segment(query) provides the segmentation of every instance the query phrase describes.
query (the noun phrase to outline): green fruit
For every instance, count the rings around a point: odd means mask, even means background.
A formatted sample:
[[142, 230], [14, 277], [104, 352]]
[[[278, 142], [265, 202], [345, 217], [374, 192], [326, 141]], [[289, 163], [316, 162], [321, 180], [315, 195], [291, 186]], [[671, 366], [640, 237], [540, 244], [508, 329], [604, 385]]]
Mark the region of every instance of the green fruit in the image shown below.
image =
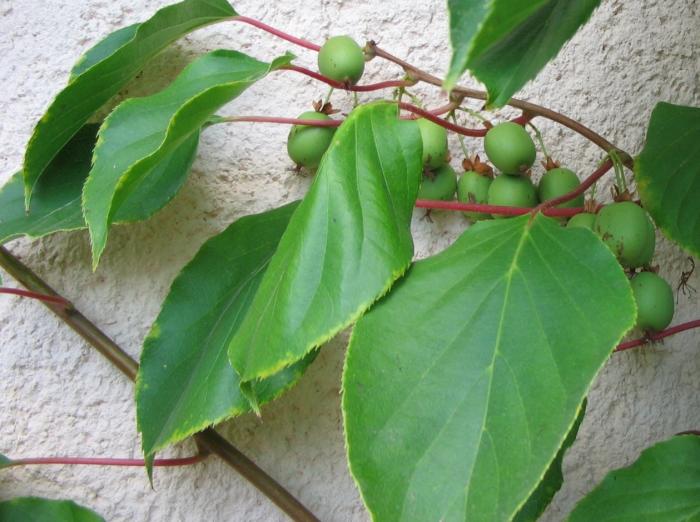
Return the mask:
[[535, 145], [531, 137], [523, 127], [513, 122], [505, 122], [495, 126], [488, 131], [484, 141], [485, 152], [492, 163], [501, 171], [508, 174], [517, 174], [525, 171], [533, 165], [536, 155]]
[[[323, 155], [331, 143], [335, 131], [335, 127], [322, 127], [302, 125], [294, 125], [291, 130], [288, 136], [287, 147], [289, 157], [298, 165], [311, 169], [315, 169], [319, 164]], [[312, 111], [307, 111], [298, 116], [298, 119], [309, 120], [328, 120], [332, 119], [328, 115]]]
[[632, 279], [631, 284], [637, 307], [637, 326], [645, 330], [661, 331], [669, 325], [673, 317], [674, 311], [674, 301], [671, 286], [662, 278], [653, 272], [641, 272]]
[[447, 130], [443, 127], [427, 119], [422, 118], [417, 120], [421, 135], [423, 146], [423, 165], [430, 169], [435, 169], [446, 163], [448, 151], [447, 136]]
[[625, 201], [605, 206], [598, 214], [595, 222], [594, 229], [613, 252], [624, 267], [634, 268], [646, 265], [650, 262], [653, 256], [655, 245], [655, 236], [654, 227], [646, 212], [639, 206], [629, 201]]
[[[536, 190], [529, 177], [523, 176], [516, 176], [502, 175], [496, 177], [491, 184], [488, 191], [488, 204], [492, 205], [516, 207], [533, 207], [537, 205], [538, 201]], [[505, 216], [494, 214], [493, 218], [504, 218]]]
[[448, 164], [444, 164], [435, 171], [424, 174], [418, 194], [418, 199], [435, 200], [452, 200], [454, 196], [457, 185], [457, 178], [454, 169]]
[[596, 218], [596, 214], [586, 213], [581, 213], [575, 215], [568, 220], [567, 227], [570, 228], [585, 228], [593, 230]]
[[[574, 172], [566, 168], [554, 168], [546, 172], [542, 177], [538, 186], [538, 193], [540, 201], [545, 201], [553, 199], [568, 193], [580, 186], [580, 181]], [[559, 208], [570, 208], [583, 206], [584, 202], [584, 195], [582, 194], [575, 198], [555, 206]]]
[[[460, 202], [467, 203], [487, 204], [488, 200], [488, 194], [489, 188], [493, 180], [489, 177], [478, 173], [474, 171], [467, 171], [460, 178], [457, 185], [457, 197]], [[478, 212], [469, 211], [464, 213], [468, 217], [474, 220], [486, 219], [491, 218], [489, 214]]]
[[318, 54], [318, 66], [320, 73], [329, 78], [343, 83], [356, 84], [363, 74], [365, 61], [363, 49], [349, 36], [336, 36], [328, 39], [321, 48]]

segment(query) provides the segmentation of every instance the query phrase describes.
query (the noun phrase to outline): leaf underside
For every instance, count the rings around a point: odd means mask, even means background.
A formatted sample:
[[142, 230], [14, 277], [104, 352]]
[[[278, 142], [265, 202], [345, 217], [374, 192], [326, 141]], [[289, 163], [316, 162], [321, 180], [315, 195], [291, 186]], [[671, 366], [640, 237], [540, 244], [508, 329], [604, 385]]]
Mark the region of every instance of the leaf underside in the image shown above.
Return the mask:
[[349, 463], [369, 509], [377, 520], [427, 521], [432, 520], [511, 520], [537, 487], [571, 429], [593, 379], [623, 334], [635, 323], [635, 308], [629, 283], [609, 249], [589, 230], [564, 228], [551, 219], [538, 214], [530, 224], [529, 216], [474, 224], [451, 247], [436, 256], [416, 263], [394, 289], [356, 324], [350, 343], [343, 379], [343, 406]]
[[236, 97], [251, 85], [271, 71], [289, 62], [292, 56], [286, 55], [270, 64], [259, 61], [239, 52], [220, 50], [202, 56], [187, 67], [170, 86], [158, 93], [146, 97], [126, 100], [115, 109], [102, 124], [93, 157], [93, 164], [83, 191], [83, 210], [90, 234], [93, 253], [93, 267], [97, 264], [106, 244], [108, 231], [116, 213], [126, 199], [140, 188], [145, 179], [153, 175], [153, 170], [161, 167], [164, 160], [197, 133], [215, 111]]
[[224, 20], [236, 14], [226, 0], [185, 0], [179, 3], [164, 7], [143, 23], [123, 28], [109, 35], [85, 53], [74, 67], [68, 84], [55, 98], [36, 126], [25, 153], [23, 176], [25, 189], [25, 204], [28, 209], [35, 185], [53, 159], [90, 118], [98, 110], [144, 67], [148, 61], [171, 43], [193, 30], [209, 24]]
[[450, 19], [450, 34], [453, 51], [452, 61], [444, 85], [449, 90], [454, 86], [463, 72], [468, 69], [486, 85], [488, 92], [488, 105], [497, 107], [503, 105], [544, 67], [559, 51], [562, 47], [590, 17], [601, 0], [584, 0], [573, 2], [566, 0], [504, 0], [484, 1], [450, 0], [448, 4]]
[[668, 238], [676, 242], [693, 255], [700, 258], [700, 146], [700, 108], [674, 105], [667, 103], [658, 103], [651, 115], [645, 147], [635, 162], [635, 176], [639, 193], [643, 204], [653, 218], [657, 225]]
[[[0, 190], [0, 244], [21, 236], [37, 238], [61, 231], [77, 230], [86, 228], [81, 206], [82, 188], [90, 170], [92, 154], [99, 125], [87, 123], [64, 147], [52, 161], [36, 184], [30, 212], [25, 212], [22, 173], [18, 171]], [[115, 222], [120, 223], [133, 222], [147, 219], [171, 200], [186, 180], [190, 167], [195, 157], [198, 143], [198, 134], [195, 134], [172, 153], [143, 181], [138, 190], [133, 192], [116, 213]]]
[[392, 285], [410, 264], [413, 251], [410, 222], [422, 170], [420, 133], [415, 122], [398, 120], [397, 105], [382, 102], [357, 107], [336, 132], [332, 143], [323, 158], [312, 186], [292, 218], [251, 305], [251, 310], [231, 343], [229, 352], [232, 363], [244, 382], [268, 376], [291, 364], [350, 324]]
[[[222, 232], [207, 241], [174, 281], [160, 313], [144, 342], [136, 389], [137, 417], [144, 453], [148, 457], [166, 446], [177, 442], [207, 427], [231, 417], [251, 410], [250, 405], [239, 389], [239, 380], [229, 363], [227, 351], [229, 342], [245, 316], [260, 281], [297, 204], [293, 203], [277, 209], [239, 219]], [[257, 404], [269, 402], [295, 383], [315, 357], [314, 353], [266, 380], [254, 382], [253, 389]]]
[[69, 500], [53, 500], [34, 497], [17, 497], [0, 503], [0, 520], [4, 521], [41, 522], [104, 522], [104, 519], [92, 511]]
[[700, 520], [700, 437], [693, 435], [679, 435], [646, 449], [631, 466], [613, 471], [607, 475], [603, 481], [577, 505], [568, 520], [572, 522], [586, 522], [594, 520], [598, 522], [688, 522]]

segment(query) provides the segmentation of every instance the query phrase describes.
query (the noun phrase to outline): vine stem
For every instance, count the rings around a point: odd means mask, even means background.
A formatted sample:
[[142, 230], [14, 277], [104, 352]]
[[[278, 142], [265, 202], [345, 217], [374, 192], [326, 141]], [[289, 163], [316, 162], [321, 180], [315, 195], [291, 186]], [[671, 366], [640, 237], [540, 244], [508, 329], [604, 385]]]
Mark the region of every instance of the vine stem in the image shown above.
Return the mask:
[[645, 337], [621, 343], [617, 347], [615, 351], [619, 352], [634, 348], [653, 342], [658, 341], [664, 338], [681, 332], [700, 327], [700, 319], [694, 320], [674, 326], [660, 332], [649, 333]]
[[326, 120], [310, 120], [293, 118], [258, 116], [231, 116], [229, 117], [223, 117], [218, 120], [220, 122], [232, 123], [239, 122], [275, 123], [280, 124], [300, 125], [326, 127], [337, 127], [341, 125], [344, 120], [336, 120], [332, 119]]
[[[290, 493], [212, 428], [208, 428], [194, 436], [198, 445], [211, 453], [215, 454], [255, 486], [293, 520], [301, 522], [319, 522], [316, 517]], [[66, 306], [44, 301], [44, 305], [48, 308], [92, 346], [118, 369], [131, 380], [135, 380], [138, 370], [138, 363], [72, 305]], [[16, 280], [30, 291], [61, 298], [52, 288], [4, 247], [0, 247], [0, 266], [4, 269]]]
[[380, 90], [389, 88], [406, 87], [414, 85], [415, 81], [403, 80], [390, 80], [372, 84], [358, 85], [352, 85], [337, 81], [309, 69], [300, 66], [292, 65], [281, 66], [279, 70], [293, 71], [307, 76], [322, 82], [336, 89], [340, 89], [353, 92], [367, 92]]
[[[478, 212], [508, 216], [518, 216], [527, 214], [533, 212], [535, 208], [527, 207], [516, 207], [471, 203], [464, 203], [456, 201], [428, 200], [417, 200], [415, 206], [421, 208], [439, 210], [462, 211]], [[554, 208], [546, 209], [543, 213], [548, 216], [557, 217], [570, 217], [586, 210], [582, 207], [576, 207], [574, 208]]]
[[22, 297], [34, 299], [50, 303], [61, 305], [66, 307], [71, 305], [68, 301], [61, 297], [20, 289], [4, 287], [0, 287], [0, 294], [16, 295]]
[[[633, 159], [628, 153], [616, 146], [594, 131], [575, 120], [555, 111], [536, 104], [511, 97], [507, 104], [533, 116], [540, 116], [560, 124], [579, 134], [601, 148], [606, 152], [615, 151], [619, 154], [625, 166], [631, 169], [633, 165]], [[366, 44], [365, 49], [370, 56], [377, 56], [399, 65], [411, 79], [442, 87], [443, 80], [397, 57], [378, 47], [375, 42], [371, 41]], [[484, 91], [459, 86], [455, 86], [452, 92], [463, 97], [487, 101], [489, 95]]]
[[231, 18], [231, 20], [248, 24], [267, 32], [292, 43], [316, 52], [320, 51], [321, 47], [309, 41], [291, 35], [285, 32], [275, 28], [255, 19], [244, 16], [236, 16]]
[[[40, 457], [38, 458], [33, 458], [11, 459], [10, 463], [3, 465], [0, 469], [19, 466], [34, 465], [82, 465], [105, 466], [132, 467], [138, 467], [145, 466], [145, 461], [141, 459], [111, 458], [58, 457]], [[174, 458], [154, 459], [153, 466], [160, 467], [172, 467], [192, 465], [201, 462], [206, 459], [207, 454], [199, 454], [193, 456], [182, 458]]]

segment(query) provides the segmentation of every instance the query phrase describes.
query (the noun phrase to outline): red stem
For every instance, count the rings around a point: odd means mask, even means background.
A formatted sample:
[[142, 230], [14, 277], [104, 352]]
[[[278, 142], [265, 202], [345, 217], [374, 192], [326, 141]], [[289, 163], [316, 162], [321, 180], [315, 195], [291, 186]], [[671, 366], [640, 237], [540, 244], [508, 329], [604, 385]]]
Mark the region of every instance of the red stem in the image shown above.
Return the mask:
[[[141, 459], [107, 458], [58, 457], [43, 457], [39, 458], [30, 458], [13, 460], [8, 464], [2, 467], [9, 467], [29, 465], [84, 465], [107, 466], [121, 466], [140, 467], [145, 465], [145, 461]], [[161, 459], [155, 459], [152, 465], [160, 467], [170, 467], [191, 465], [203, 461], [206, 457], [206, 455], [201, 454], [183, 458]]]
[[[509, 216], [517, 216], [527, 214], [533, 211], [533, 208], [527, 207], [517, 207], [490, 205], [486, 204], [465, 203], [454, 201], [428, 200], [419, 200], [416, 201], [415, 206], [419, 208], [458, 211], [468, 211]], [[544, 211], [545, 215], [556, 217], [569, 217], [586, 211], [581, 206], [574, 208], [552, 208]]]
[[62, 305], [69, 308], [71, 306], [70, 302], [63, 298], [39, 293], [21, 289], [10, 288], [4, 287], [0, 287], [0, 294], [4, 294], [15, 295], [35, 299], [46, 302]]
[[314, 126], [325, 127], [339, 127], [343, 122], [343, 120], [336, 120], [332, 119], [328, 120], [311, 120], [292, 118], [258, 116], [234, 116], [224, 118], [223, 121], [230, 122], [248, 122], [271, 123]]
[[242, 22], [258, 28], [292, 43], [311, 50], [317, 52], [320, 50], [320, 46], [306, 40], [296, 37], [251, 18], [243, 16], [235, 16], [231, 20]]
[[595, 171], [583, 181], [581, 183], [577, 188], [563, 195], [544, 202], [533, 209], [533, 214], [544, 211], [562, 203], [569, 201], [581, 195], [612, 168], [612, 161], [608, 159]]
[[297, 72], [327, 84], [334, 88], [351, 91], [362, 92], [366, 92], [398, 87], [406, 87], [416, 84], [412, 81], [400, 80], [392, 80], [380, 82], [374, 84], [358, 85], [350, 85], [334, 80], [309, 69], [300, 66], [292, 65], [287, 65], [280, 68], [280, 70], [287, 70]]
[[623, 351], [644, 345], [650, 342], [658, 341], [666, 337], [688, 330], [700, 327], [700, 318], [692, 321], [680, 324], [662, 331], [661, 332], [649, 333], [646, 337], [625, 342], [619, 344], [615, 350], [617, 352]]

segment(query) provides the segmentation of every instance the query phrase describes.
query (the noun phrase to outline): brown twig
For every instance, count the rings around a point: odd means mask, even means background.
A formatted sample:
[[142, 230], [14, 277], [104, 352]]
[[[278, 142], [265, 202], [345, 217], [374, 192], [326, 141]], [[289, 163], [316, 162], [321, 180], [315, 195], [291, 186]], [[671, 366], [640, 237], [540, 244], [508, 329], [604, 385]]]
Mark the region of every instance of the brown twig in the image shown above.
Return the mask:
[[[254, 485], [293, 520], [303, 522], [314, 522], [319, 521], [312, 513], [285, 489], [253, 462], [211, 428], [194, 435], [195, 440], [201, 447], [218, 456]], [[135, 380], [138, 370], [138, 364], [123, 350], [73, 306], [66, 307], [55, 303], [43, 302], [46, 306], [131, 380]], [[4, 247], [0, 247], [0, 266], [22, 285], [34, 292], [61, 298], [53, 289]]]

